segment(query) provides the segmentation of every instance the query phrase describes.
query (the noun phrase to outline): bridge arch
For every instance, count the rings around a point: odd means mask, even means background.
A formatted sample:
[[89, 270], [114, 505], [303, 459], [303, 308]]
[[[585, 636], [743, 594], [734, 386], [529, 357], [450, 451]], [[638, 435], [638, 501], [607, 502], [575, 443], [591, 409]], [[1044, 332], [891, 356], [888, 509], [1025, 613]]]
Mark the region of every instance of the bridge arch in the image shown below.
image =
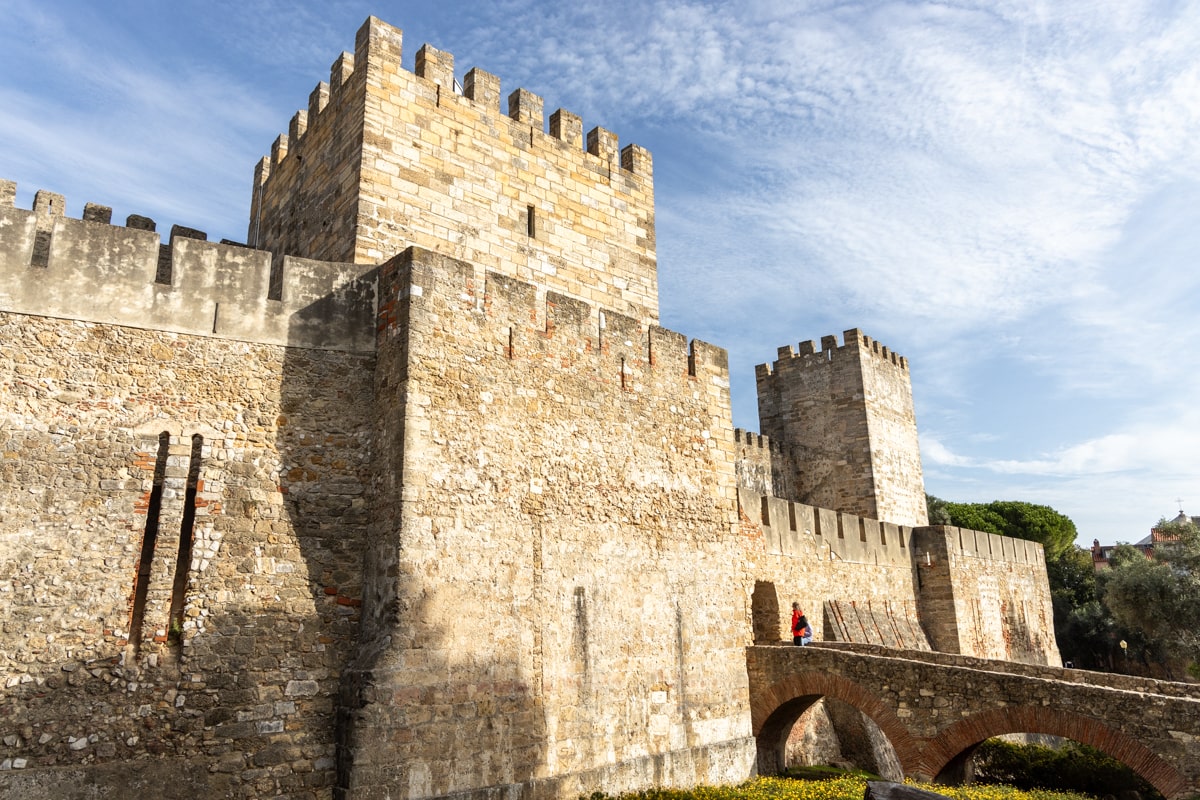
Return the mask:
[[964, 757], [968, 757], [977, 745], [989, 738], [1012, 733], [1038, 733], [1068, 738], [1097, 749], [1128, 766], [1168, 798], [1188, 795], [1188, 783], [1177, 769], [1133, 738], [1093, 718], [1045, 706], [1008, 706], [983, 711], [958, 721], [944, 729], [925, 746], [922, 762], [914, 771], [915, 775], [934, 780], [951, 774]]
[[752, 729], [758, 747], [758, 774], [773, 774], [783, 770], [787, 735], [793, 724], [805, 710], [822, 698], [832, 698], [846, 703], [865, 715], [876, 724], [895, 751], [904, 773], [908, 774], [920, 761], [921, 748], [894, 711], [875, 696], [856, 683], [841, 676], [824, 672], [809, 671], [787, 675], [767, 688], [756, 693], [751, 700]]

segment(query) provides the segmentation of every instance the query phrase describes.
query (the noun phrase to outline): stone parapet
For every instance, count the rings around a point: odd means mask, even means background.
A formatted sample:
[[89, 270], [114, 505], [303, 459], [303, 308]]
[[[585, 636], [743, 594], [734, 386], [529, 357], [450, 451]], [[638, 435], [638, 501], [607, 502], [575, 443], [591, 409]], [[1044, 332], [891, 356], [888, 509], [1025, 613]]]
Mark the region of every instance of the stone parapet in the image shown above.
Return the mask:
[[234, 244], [207, 242], [202, 232], [175, 227], [168, 243], [163, 245], [152, 221], [137, 217], [129, 227], [64, 217], [60, 201], [52, 214], [0, 205], [0, 310], [28, 314], [261, 343], [368, 353], [374, 349], [375, 281], [374, 268], [345, 263], [320, 262], [289, 256], [280, 257]]

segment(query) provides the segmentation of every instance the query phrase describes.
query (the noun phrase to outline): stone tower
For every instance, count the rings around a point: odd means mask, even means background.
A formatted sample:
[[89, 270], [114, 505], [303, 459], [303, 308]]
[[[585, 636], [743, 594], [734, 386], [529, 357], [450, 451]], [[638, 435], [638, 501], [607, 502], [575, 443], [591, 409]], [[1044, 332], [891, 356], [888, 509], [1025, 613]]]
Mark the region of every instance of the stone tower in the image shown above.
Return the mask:
[[635, 143], [619, 149], [616, 134], [598, 127], [584, 135], [580, 117], [561, 109], [552, 113], [546, 133], [542, 98], [520, 88], [512, 92], [501, 110], [500, 78], [476, 68], [467, 71], [459, 91], [452, 55], [426, 45], [416, 53], [414, 73], [401, 67], [402, 31], [372, 17], [357, 32], [355, 54], [343, 53], [333, 64], [329, 83], [320, 83], [311, 93], [307, 111], [299, 111], [256, 170], [247, 243], [257, 248], [314, 259], [377, 264], [414, 245], [474, 264], [482, 271], [492, 271], [565, 293], [646, 322], [657, 322], [658, 310], [651, 155]]
[[854, 328], [844, 332], [844, 345], [839, 347], [835, 336], [822, 337], [820, 351], [812, 341], [800, 342], [798, 354], [790, 345], [779, 349], [779, 358], [771, 365], [759, 365], [756, 370], [761, 431], [783, 447], [775, 457], [775, 491], [788, 499], [906, 525], [919, 526], [928, 522], [908, 361]]

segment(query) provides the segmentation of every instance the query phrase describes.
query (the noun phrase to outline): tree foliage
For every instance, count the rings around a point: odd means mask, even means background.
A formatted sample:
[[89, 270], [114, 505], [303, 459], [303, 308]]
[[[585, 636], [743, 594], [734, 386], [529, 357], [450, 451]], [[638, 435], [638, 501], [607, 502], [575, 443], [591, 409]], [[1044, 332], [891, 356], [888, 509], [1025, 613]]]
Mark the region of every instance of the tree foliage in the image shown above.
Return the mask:
[[1091, 552], [1075, 545], [1062, 551], [1058, 557], [1047, 561], [1047, 568], [1052, 597], [1056, 607], [1060, 605], [1066, 610], [1080, 608], [1097, 600], [1097, 588], [1096, 575]]
[[1098, 797], [1134, 790], [1143, 797], [1162, 798], [1161, 794], [1126, 765], [1093, 748], [1071, 741], [1059, 749], [1033, 744], [1018, 744], [998, 739], [988, 739], [974, 753], [975, 778], [977, 782], [1005, 784], [1027, 790], [1037, 788], [1055, 790], [1079, 791]]
[[947, 501], [932, 495], [926, 493], [928, 523], [931, 525], [949, 525], [953, 524], [949, 513], [946, 509]]
[[1200, 531], [1195, 524], [1161, 521], [1157, 527], [1166, 534], [1166, 540], [1157, 544], [1150, 558], [1137, 549], [1126, 546], [1116, 548], [1110, 558], [1110, 569], [1101, 580], [1101, 599], [1117, 624], [1125, 629], [1138, 631], [1147, 644], [1168, 658], [1200, 659]]
[[1072, 547], [1078, 534], [1074, 523], [1067, 517], [1048, 506], [1018, 501], [995, 501], [988, 503], [958, 503], [939, 501], [950, 521], [945, 524], [1038, 542], [1042, 544], [1048, 563]]

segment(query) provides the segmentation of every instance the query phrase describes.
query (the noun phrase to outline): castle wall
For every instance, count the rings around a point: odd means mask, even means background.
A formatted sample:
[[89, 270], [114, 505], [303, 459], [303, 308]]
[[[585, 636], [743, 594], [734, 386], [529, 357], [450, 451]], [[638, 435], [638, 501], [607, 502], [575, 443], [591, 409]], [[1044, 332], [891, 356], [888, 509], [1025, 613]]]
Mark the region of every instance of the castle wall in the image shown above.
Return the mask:
[[307, 111], [300, 112], [258, 169], [248, 241], [266, 249], [320, 259], [376, 264], [415, 244], [649, 322], [657, 322], [658, 308], [651, 157], [647, 150], [632, 144], [618, 150], [617, 135], [598, 127], [584, 135], [581, 118], [561, 109], [550, 116], [548, 133], [541, 98], [520, 88], [510, 94], [502, 114], [499, 78], [475, 68], [466, 74], [461, 95], [455, 89], [453, 55], [425, 46], [417, 54], [415, 74], [401, 67], [402, 32], [372, 17], [359, 32], [354, 55], [343, 54], [333, 66], [330, 83], [313, 91]]
[[[0, 320], [0, 592], [5, 607], [0, 665], [0, 763], [0, 794], [30, 798], [93, 797], [88, 786], [122, 786], [132, 793], [171, 798], [306, 796], [334, 783], [334, 695], [357, 634], [372, 354], [300, 349], [3, 311]], [[144, 550], [153, 527], [154, 548]]]
[[[51, 207], [42, 191], [30, 212], [0, 201], [0, 310], [263, 343], [363, 352], [374, 348], [375, 283], [372, 267], [286, 257], [273, 264], [272, 254], [237, 246], [204, 241], [202, 232], [190, 231], [162, 245], [151, 220], [137, 218], [152, 229], [115, 226], [104, 221], [65, 218], [61, 196]], [[271, 291], [272, 280], [277, 284], [277, 294]]]
[[819, 641], [851, 641], [926, 650], [931, 648], [919, 622], [911, 543], [913, 533], [911, 528], [762, 495], [747, 489], [738, 490], [741, 537], [747, 585], [753, 585], [752, 625], [756, 644], [790, 641], [791, 602], [799, 602], [814, 629], [814, 638]]
[[948, 526], [933, 526], [916, 530], [913, 545], [919, 577], [919, 600], [921, 613], [935, 650], [992, 659], [1062, 666], [1054, 634], [1053, 611], [1042, 546], [1034, 542]]
[[791, 602], [799, 601], [814, 629], [814, 639], [826, 641], [846, 641], [1041, 664], [1062, 665], [1053, 633], [1053, 612], [1042, 546], [1026, 540], [943, 526], [911, 528], [762, 495], [744, 488], [738, 490], [740, 525], [745, 554], [747, 582], [753, 581], [752, 625], [756, 644], [789, 640]]
[[738, 487], [764, 495], [774, 495], [773, 459], [778, 449], [767, 437], [738, 428], [734, 432], [736, 455], [735, 469]]
[[927, 507], [911, 384], [907, 361], [869, 337], [861, 336], [862, 353], [863, 395], [867, 407], [873, 480], [875, 485], [875, 509], [877, 518], [915, 526], [928, 524]]
[[787, 499], [905, 525], [924, 525], [927, 521], [919, 450], [907, 361], [853, 328], [845, 332], [845, 344], [839, 347], [835, 336], [822, 337], [820, 351], [812, 341], [802, 342], [797, 353], [789, 346], [782, 347], [774, 364], [757, 366], [760, 423], [764, 434], [781, 447], [775, 463], [775, 491]]
[[257, 169], [249, 236], [253, 250], [175, 226], [165, 244], [144, 216], [113, 227], [110, 209], [88, 203], [80, 220], [66, 219], [62, 196], [38, 191], [31, 211], [12, 208], [16, 185], [0, 180], [0, 603], [0, 795], [85, 799], [104, 792], [175, 798], [547, 796], [744, 780], [754, 768], [745, 646], [787, 638], [790, 601], [801, 601], [820, 639], [1056, 663], [1044, 562], [1037, 546], [955, 529], [924, 528], [924, 498], [906, 361], [854, 330], [758, 369], [764, 437], [732, 429], [726, 352], [659, 327], [650, 154], [559, 110], [545, 129], [541, 98], [518, 88], [501, 114], [499, 79], [475, 68], [457, 91], [451, 55], [423, 46], [412, 73], [400, 67], [401, 32], [372, 18]]
[[355, 798], [432, 796], [505, 787], [566, 797], [593, 790], [742, 780], [752, 769], [745, 666], [747, 596], [740, 590], [732, 436], [725, 351], [638, 322], [491, 272], [480, 285], [471, 266], [414, 248], [383, 267], [379, 362], [379, 424], [394, 445], [378, 453], [376, 479], [395, 508], [372, 529], [365, 590], [366, 641], [362, 660], [347, 679], [345, 701], [350, 713], [342, 789]]

